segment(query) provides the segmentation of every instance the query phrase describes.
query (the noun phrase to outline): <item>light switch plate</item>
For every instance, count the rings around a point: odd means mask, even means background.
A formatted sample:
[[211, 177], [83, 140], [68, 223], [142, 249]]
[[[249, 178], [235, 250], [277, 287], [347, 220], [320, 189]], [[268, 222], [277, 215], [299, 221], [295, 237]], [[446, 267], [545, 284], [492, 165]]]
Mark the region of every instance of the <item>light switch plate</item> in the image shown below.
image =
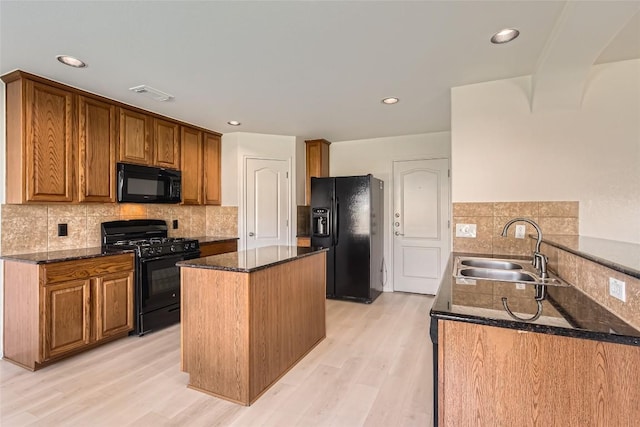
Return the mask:
[[475, 238], [476, 238], [476, 224], [456, 224], [456, 237]]
[[625, 282], [611, 277], [609, 277], [609, 291], [610, 295], [626, 303], [626, 291]]

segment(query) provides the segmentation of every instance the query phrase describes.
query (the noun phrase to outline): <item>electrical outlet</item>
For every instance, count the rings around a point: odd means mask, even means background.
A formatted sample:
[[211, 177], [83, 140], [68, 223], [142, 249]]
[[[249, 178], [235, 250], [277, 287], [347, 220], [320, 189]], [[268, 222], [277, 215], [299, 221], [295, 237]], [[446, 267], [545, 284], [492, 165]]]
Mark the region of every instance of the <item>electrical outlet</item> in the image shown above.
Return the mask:
[[610, 295], [626, 303], [626, 295], [625, 282], [611, 277], [609, 277], [609, 291]]
[[524, 239], [525, 237], [526, 226], [521, 224], [517, 224], [515, 230], [515, 238], [520, 239]]
[[456, 237], [475, 238], [476, 238], [476, 224], [456, 224]]
[[68, 225], [65, 223], [60, 223], [62, 224], [58, 224], [58, 235], [59, 237], [63, 237], [68, 235]]
[[523, 283], [516, 283], [515, 286], [517, 290], [524, 290], [526, 289], [526, 285]]
[[176, 219], [175, 218], [172, 222], [172, 228], [174, 229], [178, 229], [178, 220]]

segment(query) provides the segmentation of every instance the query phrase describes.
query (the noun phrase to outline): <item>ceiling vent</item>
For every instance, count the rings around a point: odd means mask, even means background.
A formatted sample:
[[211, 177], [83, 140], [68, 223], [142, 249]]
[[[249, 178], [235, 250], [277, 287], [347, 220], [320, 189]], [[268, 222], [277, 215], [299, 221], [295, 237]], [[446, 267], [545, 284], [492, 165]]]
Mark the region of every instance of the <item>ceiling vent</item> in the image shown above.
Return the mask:
[[148, 97], [157, 101], [161, 101], [162, 102], [172, 100], [174, 96], [161, 91], [146, 85], [139, 85], [128, 89], [136, 93], [142, 94]]

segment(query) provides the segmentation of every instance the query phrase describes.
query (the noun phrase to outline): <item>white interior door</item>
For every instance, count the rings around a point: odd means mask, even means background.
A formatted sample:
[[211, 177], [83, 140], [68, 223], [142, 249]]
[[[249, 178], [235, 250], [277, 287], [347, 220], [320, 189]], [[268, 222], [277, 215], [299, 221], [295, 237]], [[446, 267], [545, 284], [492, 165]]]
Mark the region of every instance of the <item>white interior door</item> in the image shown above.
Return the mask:
[[449, 159], [426, 160], [397, 161], [393, 162], [394, 183], [394, 196], [393, 229], [394, 291], [400, 291], [427, 294], [436, 294], [450, 250], [449, 225]]
[[245, 249], [274, 245], [289, 245], [290, 234], [289, 229], [290, 204], [289, 197], [288, 160], [273, 160], [248, 158], [246, 165], [246, 192]]

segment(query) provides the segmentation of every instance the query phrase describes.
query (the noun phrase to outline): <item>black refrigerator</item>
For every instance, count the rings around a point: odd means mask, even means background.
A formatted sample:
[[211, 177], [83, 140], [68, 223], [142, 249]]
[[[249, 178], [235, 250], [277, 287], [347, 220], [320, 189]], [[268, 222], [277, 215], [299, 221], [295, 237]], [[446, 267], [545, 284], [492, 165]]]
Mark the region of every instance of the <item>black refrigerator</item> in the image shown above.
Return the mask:
[[383, 182], [370, 174], [365, 176], [311, 178], [311, 246], [329, 248], [327, 259], [326, 292], [327, 298], [344, 299], [367, 303], [371, 303], [382, 292], [384, 263], [383, 250], [383, 211], [384, 191]]

